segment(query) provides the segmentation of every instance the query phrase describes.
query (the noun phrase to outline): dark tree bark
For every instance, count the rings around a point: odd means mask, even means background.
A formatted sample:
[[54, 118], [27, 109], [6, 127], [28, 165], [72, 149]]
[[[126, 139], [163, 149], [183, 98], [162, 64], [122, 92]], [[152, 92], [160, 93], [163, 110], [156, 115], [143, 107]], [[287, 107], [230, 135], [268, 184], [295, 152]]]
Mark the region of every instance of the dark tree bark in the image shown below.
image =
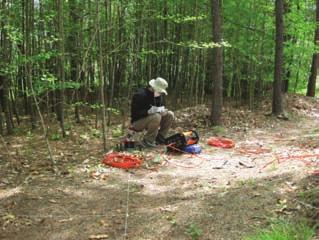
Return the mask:
[[[314, 53], [312, 59], [311, 71], [310, 74], [307, 89], [307, 96], [313, 97], [315, 96], [316, 88], [316, 84], [317, 72], [319, 64], [319, 53]], [[318, 27], [319, 21], [319, 0], [317, 0], [316, 3], [316, 20], [317, 26], [315, 32], [315, 37], [314, 42], [315, 40], [315, 45], [317, 45], [319, 40], [319, 25]]]
[[[213, 49], [213, 67], [212, 65], [213, 94], [212, 98], [213, 102], [211, 112], [211, 121], [212, 125], [221, 125], [221, 117], [223, 101], [223, 94], [222, 96], [223, 88], [223, 81], [222, 76], [223, 68], [222, 47], [218, 47]], [[221, 26], [221, 0], [212, 0], [211, 3], [212, 20], [213, 30], [213, 42], [220, 43], [222, 39]]]
[[3, 108], [4, 104], [4, 81], [5, 81], [4, 77], [0, 72], [0, 134], [3, 134], [4, 130], [3, 126], [4, 122], [3, 112], [4, 112]]
[[5, 117], [6, 127], [8, 135], [13, 133], [13, 125], [11, 109], [10, 105], [9, 88], [9, 84], [10, 84], [9, 80], [6, 76], [2, 76], [3, 78], [3, 105]]
[[[4, 119], [3, 114], [4, 96], [4, 77], [0, 70], [0, 134], [2, 135], [4, 131]], [[5, 32], [4, 34], [4, 18], [2, 18], [0, 24], [0, 58], [3, 59], [4, 59], [4, 52], [3, 45]], [[0, 6], [1, 11], [4, 12], [5, 8], [5, 2], [4, 0]], [[6, 61], [1, 61], [0, 59], [0, 69], [3, 69], [4, 67], [4, 62]]]
[[[32, 0], [26, 0], [25, 3], [25, 53], [26, 57], [30, 57], [33, 55], [32, 40], [32, 32], [34, 28], [34, 19], [33, 15], [34, 1]], [[33, 97], [29, 94], [27, 94], [27, 98], [26, 96], [27, 102], [27, 111], [30, 115], [31, 125], [32, 129], [36, 129], [36, 117], [35, 113]], [[25, 70], [27, 85], [27, 92], [31, 93], [32, 86], [33, 66], [32, 61], [27, 61], [25, 65]]]
[[127, 54], [127, 50], [124, 46], [124, 42], [128, 39], [126, 39], [125, 15], [125, 1], [121, 0], [119, 2], [119, 4], [117, 10], [118, 15], [117, 24], [118, 25], [117, 40], [116, 47], [120, 46], [119, 49], [119, 55], [114, 59], [115, 63], [115, 69], [114, 78], [112, 75], [111, 81], [111, 85], [110, 90], [108, 93], [109, 99], [108, 99], [110, 107], [113, 103], [113, 98], [121, 95], [121, 88], [126, 77]]
[[[23, 100], [24, 114], [29, 114], [28, 112], [29, 108], [28, 105], [27, 91], [26, 72], [26, 64], [22, 65], [24, 66], [20, 66], [19, 72], [20, 78], [20, 82], [19, 82], [21, 94], [23, 96]], [[25, 29], [27, 24], [26, 23], [26, 1], [21, 1], [21, 30], [23, 34], [23, 40], [21, 44], [20, 46], [19, 44], [20, 50], [22, 55], [26, 55], [26, 31]]]
[[97, 38], [99, 54], [99, 73], [100, 91], [100, 95], [102, 107], [101, 109], [102, 117], [102, 128], [103, 148], [105, 152], [107, 150], [106, 141], [106, 120], [105, 109], [106, 111], [105, 102], [105, 93], [104, 84], [105, 86], [104, 77], [104, 69], [103, 56], [102, 39], [100, 27], [100, 15], [99, 0], [97, 0], [96, 3], [96, 16], [97, 22], [96, 20], [97, 30]]
[[65, 99], [64, 92], [64, 83], [65, 79], [64, 64], [64, 54], [65, 56], [64, 47], [64, 39], [63, 8], [63, 1], [61, 0], [56, 0], [57, 14], [57, 25], [59, 38], [58, 45], [59, 54], [57, 66], [58, 78], [60, 82], [60, 88], [58, 92], [58, 109], [57, 107], [58, 114], [58, 118], [62, 132], [63, 137], [65, 137], [66, 136], [64, 126], [64, 97]]
[[[293, 64], [293, 56], [291, 56], [290, 59], [287, 59], [288, 66], [284, 69], [285, 74], [284, 72], [282, 83], [282, 91], [283, 93], [287, 93], [289, 89], [289, 80], [291, 76], [291, 67]], [[288, 1], [284, 1], [284, 15], [289, 14], [291, 11], [292, 2]], [[285, 43], [290, 41], [294, 42], [296, 41], [292, 35], [288, 33], [284, 33], [284, 41]]]
[[4, 123], [3, 116], [3, 107], [2, 109], [3, 103], [3, 83], [1, 81], [1, 75], [0, 78], [0, 135], [2, 135], [4, 131], [3, 125], [4, 127], [3, 121]]
[[[71, 56], [70, 61], [70, 79], [75, 82], [80, 82], [82, 73], [80, 60], [81, 52], [80, 48], [82, 39], [79, 37], [81, 30], [82, 32], [81, 25], [81, 20], [80, 16], [82, 8], [82, 4], [74, 0], [68, 0], [69, 10], [69, 18], [71, 23], [73, 27], [72, 27], [68, 36], [68, 47], [69, 55]], [[80, 118], [79, 103], [78, 105], [79, 99], [79, 88], [74, 90], [75, 95], [75, 99], [76, 105], [75, 103], [74, 111], [75, 121], [79, 124], [81, 120]]]
[[283, 52], [284, 32], [284, 28], [283, 15], [284, 11], [283, 4], [283, 0], [276, 0], [275, 4], [276, 24], [276, 36], [275, 59], [275, 66], [273, 86], [273, 93], [272, 110], [272, 114], [278, 116], [282, 114], [283, 113], [282, 100], [282, 83], [283, 61]]
[[[9, 79], [5, 71], [3, 71], [9, 61], [9, 51], [8, 36], [7, 32], [5, 28], [5, 19], [7, 18], [3, 17], [1, 23], [1, 28], [0, 55], [2, 63], [0, 66], [2, 71], [0, 71], [0, 94], [1, 92], [0, 99], [0, 105], [1, 103], [3, 109], [0, 108], [1, 112], [0, 113], [1, 116], [2, 114], [2, 110], [3, 110], [5, 119], [7, 132], [8, 134], [12, 134], [13, 132], [13, 122], [11, 116], [12, 116], [11, 112], [10, 103], [9, 90], [10, 84]], [[2, 12], [6, 14], [7, 16], [7, 4], [6, 0], [3, 0], [2, 3], [1, 8]], [[1, 124], [2, 124], [2, 118], [0, 115]], [[1, 131], [2, 133], [2, 128]]]

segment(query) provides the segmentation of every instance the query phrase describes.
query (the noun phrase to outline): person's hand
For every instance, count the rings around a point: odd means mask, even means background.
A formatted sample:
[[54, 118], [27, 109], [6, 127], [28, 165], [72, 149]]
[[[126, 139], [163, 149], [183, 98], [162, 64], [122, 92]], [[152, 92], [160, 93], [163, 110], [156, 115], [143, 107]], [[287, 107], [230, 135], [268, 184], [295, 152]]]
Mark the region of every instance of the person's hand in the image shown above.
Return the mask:
[[147, 111], [149, 115], [150, 114], [153, 114], [159, 112], [158, 107], [154, 106], [153, 106]]
[[162, 116], [165, 116], [168, 112], [168, 110], [166, 108], [165, 110], [160, 112], [161, 117]]
[[162, 115], [160, 116], [165, 116], [167, 114], [168, 110], [163, 106], [162, 106], [158, 108], [158, 112]]
[[157, 112], [160, 113], [167, 111], [168, 110], [164, 108], [166, 107], [162, 106], [157, 108]]
[[160, 113], [163, 117], [164, 114], [165, 116], [167, 112], [167, 109], [163, 106], [159, 107], [153, 106], [148, 110], [148, 114]]

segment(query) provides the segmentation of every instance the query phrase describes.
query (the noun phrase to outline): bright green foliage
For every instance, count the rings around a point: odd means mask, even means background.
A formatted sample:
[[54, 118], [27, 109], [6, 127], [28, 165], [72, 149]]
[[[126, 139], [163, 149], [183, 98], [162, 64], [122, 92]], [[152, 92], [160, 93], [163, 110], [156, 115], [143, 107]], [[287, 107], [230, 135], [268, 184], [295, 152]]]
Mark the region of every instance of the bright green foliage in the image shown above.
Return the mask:
[[[115, 84], [127, 89], [129, 80], [138, 85], [147, 82], [150, 78], [159, 75], [169, 79], [170, 71], [174, 72], [171, 80], [173, 86], [178, 85], [177, 81], [182, 78], [185, 83], [185, 91], [194, 91], [195, 82], [202, 82], [207, 86], [211, 81], [206, 72], [211, 68], [207, 64], [207, 60], [211, 54], [210, 49], [216, 47], [225, 47], [224, 61], [225, 90], [229, 96], [237, 98], [249, 91], [268, 85], [273, 80], [274, 38], [274, 3], [270, 1], [257, 0], [237, 1], [223, 1], [223, 43], [215, 43], [211, 42], [211, 17], [208, 0], [168, 1], [143, 1], [117, 0], [109, 2], [111, 11], [107, 13], [105, 8], [101, 6], [101, 18], [105, 24], [100, 31], [104, 34], [105, 44], [106, 64], [112, 64], [106, 67], [107, 71], [115, 71], [111, 67], [125, 55], [126, 59], [125, 63], [126, 68], [121, 70], [123, 79], [111, 79], [117, 77], [108, 72], [109, 81], [120, 81]], [[97, 68], [97, 57], [98, 49], [94, 39], [96, 21], [94, 1], [81, 1], [77, 0], [65, 1], [64, 8], [66, 59], [65, 64], [66, 74], [70, 80], [66, 82], [65, 86], [58, 86], [51, 81], [47, 87], [42, 85], [49, 80], [42, 80], [49, 75], [51, 79], [56, 77], [56, 73], [49, 63], [59, 55], [55, 46], [58, 40], [55, 25], [56, 14], [53, 0], [40, 0], [41, 5], [35, 5], [35, 30], [33, 35], [38, 42], [37, 47], [29, 59], [25, 58], [19, 46], [25, 40], [21, 27], [22, 18], [21, 13], [22, 1], [14, 1], [10, 7], [11, 16], [6, 22], [6, 28], [11, 44], [12, 57], [11, 62], [3, 71], [10, 73], [14, 76], [19, 74], [18, 69], [31, 60], [36, 71], [41, 75], [35, 78], [36, 95], [61, 88], [74, 89], [79, 89], [80, 83], [70, 83], [76, 81], [75, 76], [70, 75], [72, 59], [78, 58], [85, 68], [89, 66], [87, 61], [92, 61], [92, 67]], [[314, 50], [313, 37], [315, 25], [314, 20], [314, 1], [291, 1], [285, 15], [286, 34], [285, 57], [285, 66], [290, 78], [290, 89], [296, 91], [305, 87], [309, 71], [311, 56]], [[96, 74], [86, 80], [86, 89], [99, 87]], [[150, 70], [148, 66], [157, 63]], [[82, 45], [78, 42], [81, 37]], [[121, 34], [121, 41], [117, 38]]]
[[188, 225], [186, 230], [186, 234], [190, 236], [192, 239], [193, 240], [197, 240], [202, 235], [202, 231], [196, 224], [192, 223]]
[[110, 107], [106, 109], [107, 111], [114, 114], [115, 115], [119, 115], [120, 113], [120, 111], [119, 110], [115, 108], [110, 108]]
[[[224, 38], [233, 48], [226, 49], [225, 62], [226, 87], [229, 96], [238, 97], [245, 93], [245, 85], [248, 85], [249, 95], [253, 94], [252, 89], [258, 92], [263, 91], [262, 88], [269, 86], [273, 80], [274, 58], [274, 35], [275, 31], [274, 18], [274, 2], [268, 1], [257, 0], [255, 1], [224, 1]], [[314, 51], [314, 46], [313, 42], [315, 26], [315, 1], [290, 1], [286, 7], [284, 23], [285, 25], [285, 50], [283, 80], [289, 77], [289, 90], [296, 91], [300, 88], [305, 88], [309, 74], [311, 61], [311, 57]], [[234, 82], [238, 87], [233, 88]]]
[[314, 234], [314, 229], [311, 228], [304, 223], [302, 223], [296, 224], [284, 221], [278, 221], [270, 226], [270, 228], [266, 230], [261, 230], [256, 234], [250, 237], [243, 239], [246, 240], [310, 240]]
[[102, 104], [98, 103], [94, 104], [91, 104], [90, 107], [92, 109], [96, 109], [94, 110], [98, 109], [101, 109], [102, 108]]
[[60, 134], [56, 133], [55, 133], [51, 135], [50, 139], [54, 141], [57, 141], [61, 140], [62, 136]]
[[36, 95], [40, 95], [46, 92], [51, 91], [52, 91], [64, 88], [65, 89], [79, 89], [80, 85], [80, 83], [69, 81], [65, 81], [63, 86], [58, 82], [55, 76], [49, 73], [47, 74], [43, 74], [39, 80], [35, 80], [34, 83], [34, 90]]
[[186, 47], [192, 49], [209, 49], [219, 47], [232, 47], [226, 42], [216, 43], [212, 42], [204, 43], [194, 42], [195, 41], [191, 42], [181, 42], [176, 44], [179, 46]]
[[[37, 0], [33, 10], [27, 15], [32, 16], [32, 27], [26, 29], [26, 9], [23, 5], [25, 1], [7, 1], [5, 9], [0, 9], [0, 21], [4, 24], [1, 34], [5, 31], [7, 36], [6, 49], [1, 49], [0, 54], [6, 52], [7, 56], [0, 59], [0, 71], [10, 82], [11, 97], [17, 100], [18, 108], [28, 105], [23, 102], [24, 97], [34, 94], [41, 99], [48, 96], [47, 103], [55, 105], [61, 89], [65, 91], [65, 105], [79, 109], [90, 107], [97, 110], [101, 109], [100, 91], [101, 83], [100, 78], [102, 66], [108, 112], [116, 113], [112, 109], [123, 107], [114, 105], [121, 102], [124, 97], [126, 102], [136, 87], [146, 85], [150, 79], [160, 76], [169, 81], [169, 96], [173, 97], [173, 103], [194, 104], [210, 99], [212, 88], [212, 48], [223, 48], [224, 71], [223, 69], [224, 95], [254, 107], [258, 102], [255, 98], [270, 93], [274, 72], [275, 23], [274, 12], [274, 1], [257, 0], [235, 1], [222, 1], [222, 42], [212, 42], [211, 0], [152, 0], [148, 1], [118, 0], [107, 1], [97, 0], [92, 1], [73, 0], [63, 1], [64, 45], [65, 50], [63, 68], [65, 81], [62, 85], [57, 63], [61, 53], [58, 47], [59, 39], [57, 24], [56, 2], [52, 0]], [[309, 75], [312, 54], [319, 49], [314, 45], [315, 15], [315, 4], [313, 0], [299, 1], [287, 1], [285, 8], [285, 27], [284, 68], [283, 79], [289, 79], [289, 91], [303, 92], [306, 87]], [[98, 32], [101, 36], [101, 51], [97, 40]], [[102, 63], [98, 63], [100, 52], [102, 56]], [[33, 89], [27, 83], [31, 78]], [[100, 6], [98, 18], [96, 5]], [[27, 44], [30, 51], [26, 53]]]
[[112, 129], [112, 136], [115, 137], [119, 137], [123, 135], [122, 126], [120, 125], [118, 125]]
[[99, 138], [102, 136], [100, 135], [102, 135], [100, 130], [93, 128], [91, 128], [90, 131], [92, 136]]
[[[299, 86], [295, 91], [297, 93], [305, 95], [307, 91], [307, 88], [303, 85]], [[316, 91], [316, 96], [319, 96], [319, 87], [317, 84]]]
[[169, 15], [165, 16], [161, 15], [156, 16], [156, 19], [163, 20], [168, 20], [178, 24], [183, 23], [188, 23], [192, 22], [199, 21], [206, 19], [207, 19], [207, 15], [201, 14], [203, 15], [195, 16], [186, 16], [177, 13], [176, 15]]

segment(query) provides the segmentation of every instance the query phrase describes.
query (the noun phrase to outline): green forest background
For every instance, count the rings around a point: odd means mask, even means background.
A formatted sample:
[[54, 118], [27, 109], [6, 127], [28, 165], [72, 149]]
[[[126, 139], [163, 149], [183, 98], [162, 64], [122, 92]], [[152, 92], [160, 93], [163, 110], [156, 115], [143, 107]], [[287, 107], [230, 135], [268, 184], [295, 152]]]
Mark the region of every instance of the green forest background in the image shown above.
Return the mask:
[[218, 1], [220, 6], [222, 42], [213, 43], [213, 1], [203, 0], [142, 0], [138, 1], [122, 0], [1, 0], [0, 22], [1, 44], [0, 73], [1, 98], [0, 111], [0, 131], [10, 133], [21, 120], [22, 116], [29, 116], [31, 126], [35, 128], [38, 120], [55, 112], [63, 130], [63, 116], [73, 114], [79, 123], [82, 116], [92, 110], [102, 109], [103, 113], [110, 114], [121, 112], [128, 113], [130, 97], [137, 87], [146, 85], [150, 79], [160, 76], [169, 82], [169, 97], [172, 107], [211, 103], [214, 72], [213, 65], [214, 49], [221, 47], [223, 60], [222, 91], [226, 101], [235, 101], [240, 104], [247, 104], [253, 111], [259, 104], [258, 98], [270, 95], [274, 79], [276, 22], [275, 13], [275, 3], [282, 2], [284, 13], [284, 47], [282, 81], [282, 93], [291, 92], [306, 93], [313, 55], [319, 50], [314, 41], [316, 26], [316, 2], [312, 0], [303, 0], [270, 1], [258, 0]]

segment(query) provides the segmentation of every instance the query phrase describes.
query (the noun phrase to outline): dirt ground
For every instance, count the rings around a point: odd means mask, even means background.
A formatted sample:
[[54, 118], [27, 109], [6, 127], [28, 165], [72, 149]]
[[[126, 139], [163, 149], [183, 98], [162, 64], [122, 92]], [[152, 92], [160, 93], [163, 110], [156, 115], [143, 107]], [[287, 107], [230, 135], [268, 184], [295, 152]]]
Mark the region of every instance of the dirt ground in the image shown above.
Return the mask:
[[[319, 155], [319, 99], [312, 99], [291, 94], [287, 100], [289, 121], [285, 121], [264, 115], [270, 104], [266, 102], [253, 112], [244, 107], [226, 106], [223, 115], [224, 127], [212, 128], [207, 125], [208, 108], [204, 106], [183, 109], [176, 112], [177, 119], [175, 127], [189, 128], [195, 126], [200, 135], [201, 154], [195, 156], [184, 154], [167, 154], [164, 147], [155, 150], [138, 153], [144, 161], [140, 168], [128, 171], [111, 167], [101, 164], [103, 156], [101, 141], [96, 135], [94, 128], [88, 128], [88, 123], [70, 128], [70, 134], [66, 139], [50, 140], [54, 157], [57, 162], [58, 173], [54, 173], [53, 169], [41, 131], [31, 133], [27, 130], [22, 130], [13, 136], [4, 138], [0, 146], [0, 239], [132, 239], [136, 240], [157, 239], [186, 239], [237, 240], [253, 233], [259, 228], [267, 227], [276, 218], [300, 219], [307, 218], [310, 224], [319, 223], [319, 179], [318, 175]], [[235, 141], [235, 147], [230, 149], [212, 147], [205, 143], [208, 138], [216, 135], [226, 137]]]

